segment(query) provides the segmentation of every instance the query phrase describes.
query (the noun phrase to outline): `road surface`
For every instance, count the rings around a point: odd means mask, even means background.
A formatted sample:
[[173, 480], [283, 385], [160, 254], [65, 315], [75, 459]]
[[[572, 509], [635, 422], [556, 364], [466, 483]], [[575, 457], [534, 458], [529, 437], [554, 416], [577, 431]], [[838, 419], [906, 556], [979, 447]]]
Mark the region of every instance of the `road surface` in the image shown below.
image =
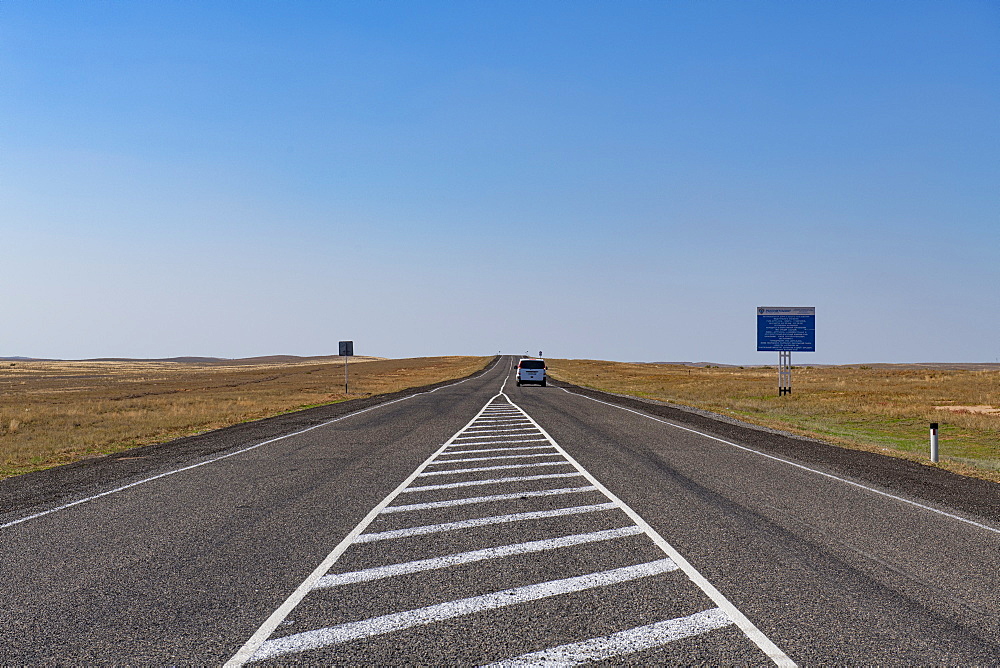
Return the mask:
[[[293, 663], [524, 665], [593, 662], [744, 664], [996, 664], [1000, 659], [1000, 527], [995, 516], [925, 498], [901, 476], [893, 482], [866, 480], [849, 467], [795, 455], [802, 442], [749, 429], [731, 429], [733, 436], [668, 419], [641, 404], [563, 387], [514, 386], [511, 357], [504, 357], [482, 375], [427, 391], [368, 405], [293, 429], [226, 441], [224, 449], [132, 471], [116, 481], [97, 474], [33, 505], [17, 480], [0, 484], [0, 498], [21, 498], [0, 515], [0, 597], [0, 663], [275, 665]], [[970, 485], [990, 498], [996, 487]]]

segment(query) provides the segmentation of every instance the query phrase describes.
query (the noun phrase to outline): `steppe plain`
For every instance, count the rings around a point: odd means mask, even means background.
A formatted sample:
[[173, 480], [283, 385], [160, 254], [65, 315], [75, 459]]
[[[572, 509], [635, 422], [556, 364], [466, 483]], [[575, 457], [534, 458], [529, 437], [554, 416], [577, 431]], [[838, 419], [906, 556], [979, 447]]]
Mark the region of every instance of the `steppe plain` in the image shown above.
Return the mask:
[[438, 357], [399, 359], [353, 357], [349, 363], [350, 394], [345, 394], [343, 358], [297, 358], [285, 356], [242, 360], [167, 361], [159, 360], [9, 361], [0, 362], [0, 479], [93, 457], [110, 454], [306, 408], [397, 391], [466, 376], [484, 367], [490, 357]]
[[[350, 361], [350, 395], [344, 393], [344, 369], [341, 357], [297, 358], [287, 356], [241, 360], [184, 360], [3, 361], [0, 365], [0, 479], [75, 461], [110, 454], [307, 408], [460, 378], [483, 368], [491, 358], [458, 356], [399, 359], [356, 357]], [[553, 378], [585, 387], [713, 412], [757, 425], [816, 438], [845, 447], [882, 453], [944, 468], [954, 472], [1000, 482], [1000, 364], [867, 365], [795, 367], [792, 396], [777, 397], [775, 369], [768, 367], [630, 363], [589, 360], [549, 359], [549, 369]], [[941, 460], [936, 466], [928, 461], [928, 423], [940, 422]]]
[[[777, 370], [767, 366], [742, 367], [710, 365], [644, 364], [562, 359], [547, 361], [553, 378], [585, 387], [706, 410], [765, 427], [783, 430], [850, 448], [871, 451], [933, 465], [962, 474], [1000, 482], [1000, 397], [1000, 364], [871, 364], [793, 368], [793, 394], [779, 397], [777, 393]], [[939, 422], [941, 460], [935, 465], [929, 461], [929, 424]]]

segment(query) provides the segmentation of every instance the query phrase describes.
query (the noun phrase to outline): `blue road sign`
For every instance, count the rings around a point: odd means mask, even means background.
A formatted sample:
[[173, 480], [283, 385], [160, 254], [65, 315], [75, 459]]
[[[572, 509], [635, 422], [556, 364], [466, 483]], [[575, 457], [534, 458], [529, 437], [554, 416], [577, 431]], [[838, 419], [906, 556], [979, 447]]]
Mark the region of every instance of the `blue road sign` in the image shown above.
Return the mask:
[[757, 351], [815, 352], [815, 307], [757, 307]]

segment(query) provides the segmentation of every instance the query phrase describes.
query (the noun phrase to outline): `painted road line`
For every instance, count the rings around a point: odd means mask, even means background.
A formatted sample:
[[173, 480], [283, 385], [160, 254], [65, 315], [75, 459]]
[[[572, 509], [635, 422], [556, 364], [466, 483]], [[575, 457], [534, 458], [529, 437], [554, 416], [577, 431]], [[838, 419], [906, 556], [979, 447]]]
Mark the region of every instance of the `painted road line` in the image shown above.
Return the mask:
[[[459, 441], [471, 441], [477, 439], [482, 439], [495, 440], [508, 438], [504, 435], [499, 433], [492, 435], [488, 433], [480, 433], [467, 436], [457, 436], [455, 439], [455, 443], [462, 445]], [[518, 437], [533, 436], [537, 434], [525, 433], [517, 433], [510, 436]], [[536, 431], [532, 429], [531, 431]]]
[[431, 463], [433, 465], [448, 464], [477, 461], [498, 460], [516, 459], [520, 458], [541, 457], [562, 456], [557, 452], [549, 452], [547, 453], [519, 454], [511, 455], [499, 455], [483, 457], [471, 457], [459, 459], [445, 460], [438, 459]]
[[597, 490], [592, 486], [584, 486], [582, 487], [552, 489], [467, 498], [387, 507], [383, 510], [383, 514], [413, 511], [465, 505], [505, 500], [514, 500], [535, 497], [551, 496], [586, 492]]
[[776, 456], [686, 427], [638, 411], [569, 391], [564, 388], [560, 388], [567, 393], [635, 414], [648, 419], [722, 443], [747, 452], [775, 461], [870, 492], [875, 494], [965, 523], [990, 532], [1000, 534], [1000, 528], [990, 526], [902, 497], [828, 473]]
[[[403, 490], [413, 483], [430, 462], [448, 447], [454, 439], [449, 439], [433, 453], [363, 518], [267, 619], [237, 652], [224, 664], [224, 668], [235, 668], [246, 664], [257, 650], [312, 589], [316, 581], [326, 574], [355, 540]], [[466, 424], [470, 424], [477, 419], [489, 404], [489, 402]]]
[[547, 462], [505, 465], [501, 466], [493, 466], [469, 468], [443, 471], [426, 471], [421, 473], [419, 477], [442, 475], [459, 474], [497, 470], [538, 467], [558, 465], [566, 465], [571, 462], [566, 461], [558, 461], [554, 462]]
[[504, 590], [493, 593], [457, 600], [412, 610], [300, 633], [264, 642], [252, 657], [254, 661], [268, 659], [285, 654], [323, 648], [353, 640], [358, 640], [453, 618], [565, 594], [577, 592], [671, 572], [678, 567], [669, 558], [657, 561], [574, 577]]
[[454, 483], [429, 485], [410, 487], [403, 490], [403, 493], [419, 492], [424, 491], [447, 489], [495, 484], [504, 484], [514, 482], [518, 482], [565, 478], [574, 477], [583, 477], [582, 473], [575, 471], [573, 472], [511, 477], [466, 481]]
[[500, 546], [440, 557], [366, 569], [352, 572], [324, 576], [315, 584], [315, 588], [326, 588], [445, 568], [458, 565], [522, 554], [526, 554], [638, 535], [643, 533], [640, 527], [633, 525], [620, 528], [510, 545]]
[[477, 518], [446, 523], [419, 526], [395, 530], [359, 535], [355, 538], [355, 543], [367, 543], [429, 534], [498, 524], [533, 520], [611, 510], [618, 508], [614, 503], [602, 503], [556, 509]]
[[657, 648], [673, 641], [707, 632], [733, 624], [721, 609], [715, 608], [684, 617], [668, 620], [615, 633], [605, 636], [534, 652], [491, 664], [483, 668], [510, 668], [522, 666], [548, 667], [576, 665], [611, 659], [641, 651]]
[[778, 666], [791, 667], [797, 665], [760, 630], [646, 521], [634, 510], [609, 490], [584, 468], [561, 446], [529, 415], [518, 407], [538, 428], [577, 470], [638, 525], [643, 528], [647, 536], [669, 557], [675, 561], [693, 583], [701, 589], [740, 629], [749, 640], [755, 644]]
[[529, 427], [507, 428], [486, 427], [478, 428], [470, 428], [463, 431], [463, 433], [481, 437], [489, 433], [501, 434], [508, 433], [532, 431], [536, 431], [534, 427], [527, 426]]
[[[477, 434], [469, 436], [460, 436], [456, 437], [454, 442], [459, 445], [469, 445], [474, 443], [465, 443], [459, 441], [471, 441], [475, 439], [490, 439], [494, 442], [498, 442], [497, 439], [503, 439], [503, 435], [490, 436], [492, 435], [484, 433], [482, 434]], [[523, 434], [514, 434], [517, 436], [534, 436], [534, 434], [525, 433]]]
[[482, 445], [497, 445], [509, 443], [520, 443], [543, 442], [547, 442], [548, 439], [540, 438], [514, 439], [503, 438], [499, 439], [493, 439], [480, 442], [454, 443], [448, 450], [453, 452], [453, 448]]
[[[470, 450], [462, 450], [454, 451], [450, 449], [442, 453], [440, 456], [474, 454], [490, 452], [506, 452], [527, 450], [552, 449], [550, 444], [536, 446], [519, 446], [503, 448], [497, 448]], [[446, 460], [437, 460], [441, 462]]]

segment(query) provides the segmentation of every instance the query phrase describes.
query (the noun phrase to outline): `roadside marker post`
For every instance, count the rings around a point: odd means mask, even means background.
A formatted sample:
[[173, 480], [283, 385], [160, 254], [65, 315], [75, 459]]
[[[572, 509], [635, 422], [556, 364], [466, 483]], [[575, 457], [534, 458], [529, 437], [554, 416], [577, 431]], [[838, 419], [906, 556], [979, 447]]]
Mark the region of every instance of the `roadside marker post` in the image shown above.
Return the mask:
[[354, 355], [353, 346], [353, 341], [339, 341], [339, 355], [344, 358], [345, 382], [345, 394], [349, 394], [348, 358]]
[[930, 458], [932, 462], [937, 463], [939, 460], [938, 431], [939, 424], [935, 422], [936, 423], [930, 423]]
[[790, 395], [792, 390], [791, 380], [792, 376], [791, 352], [815, 352], [815, 307], [757, 307], [757, 351], [775, 351], [779, 353], [778, 374], [779, 396]]

